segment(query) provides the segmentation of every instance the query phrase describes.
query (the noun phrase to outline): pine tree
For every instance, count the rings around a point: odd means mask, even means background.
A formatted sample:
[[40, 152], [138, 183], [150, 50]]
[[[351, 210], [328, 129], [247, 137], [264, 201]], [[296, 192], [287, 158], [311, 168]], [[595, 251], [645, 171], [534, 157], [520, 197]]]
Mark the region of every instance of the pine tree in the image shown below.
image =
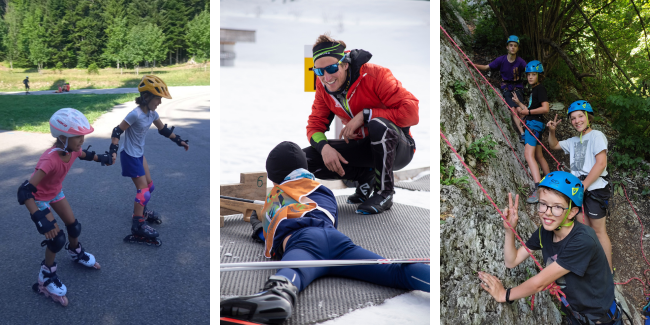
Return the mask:
[[[187, 5], [187, 1], [183, 0], [166, 0], [164, 6], [165, 10], [167, 13], [167, 18], [163, 27], [166, 37], [166, 46], [169, 56], [169, 64], [172, 65], [172, 55], [187, 47], [185, 36], [187, 32], [187, 25], [193, 11], [191, 7]], [[176, 64], [178, 64], [178, 55], [176, 55]]]
[[210, 56], [210, 15], [208, 10], [206, 9], [194, 18], [193, 20], [188, 23], [187, 42], [189, 47], [188, 52], [192, 53], [199, 60], [209, 60]]
[[124, 62], [123, 49], [127, 44], [128, 29], [127, 28], [127, 21], [125, 17], [115, 18], [106, 30], [107, 40], [105, 49], [102, 57], [111, 62], [116, 62], [116, 67], [120, 70], [120, 62]]

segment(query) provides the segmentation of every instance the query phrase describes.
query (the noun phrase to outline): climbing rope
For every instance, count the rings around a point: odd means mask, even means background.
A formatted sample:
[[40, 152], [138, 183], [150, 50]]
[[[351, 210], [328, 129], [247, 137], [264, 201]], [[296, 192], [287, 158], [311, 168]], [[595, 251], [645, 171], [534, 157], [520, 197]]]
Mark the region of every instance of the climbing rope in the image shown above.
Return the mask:
[[[440, 131], [440, 135], [462, 164], [491, 203], [498, 212], [501, 217], [525, 249], [541, 271], [543, 268], [532, 253], [527, 247], [524, 242], [506, 218], [487, 192], [456, 150], [449, 141], [442, 131]], [[549, 290], [549, 293], [555, 296], [566, 306], [568, 306], [568, 302], [564, 298], [566, 297], [557, 284], [553, 282], [542, 291]], [[534, 306], [534, 300], [535, 294], [531, 298], [531, 311]]]
[[[487, 84], [497, 95], [514, 115], [520, 120], [522, 124], [544, 149], [557, 164], [557, 171], [565, 166], [558, 161], [550, 151], [546, 148], [514, 110], [496, 90], [464, 52], [442, 26], [439, 27], [455, 47], [454, 51], [466, 58], [462, 60], [480, 92], [498, 128], [506, 140], [517, 160], [530, 178], [533, 178], [519, 158], [511, 143], [500, 126], [490, 106], [488, 101], [472, 71], [467, 63], [469, 62], [479, 74], [483, 78], [482, 83]], [[497, 210], [501, 216], [531, 257], [540, 270], [543, 269], [532, 253], [526, 246], [515, 230], [511, 226], [505, 218], [500, 210], [474, 175], [441, 130], [440, 135], [461, 162], [488, 199]], [[544, 291], [549, 289], [549, 293], [556, 296], [565, 306], [569, 305], [565, 298], [565, 294], [560, 289], [553, 281]], [[637, 217], [641, 227], [641, 237], [640, 242], [642, 255], [646, 263], [650, 266], [643, 249], [643, 240], [644, 228], [641, 219], [636, 212], [629, 199], [625, 187], [622, 185], [625, 192], [625, 196], [633, 211]], [[643, 284], [643, 292], [644, 296], [650, 296], [646, 291], [646, 287], [650, 287], [650, 281], [648, 278], [649, 268], [644, 271], [645, 282], [638, 277], [634, 277], [625, 282], [613, 284], [619, 285], [623, 285], [627, 284], [633, 280], [637, 280]], [[534, 307], [534, 294], [531, 298], [531, 311]], [[584, 204], [582, 208], [583, 223], [585, 223]]]
[[[441, 25], [440, 28], [456, 48], [456, 52], [463, 55], [466, 60], [463, 61], [470, 74], [474, 80], [486, 103], [497, 125], [508, 142], [514, 154], [515, 151], [512, 146], [497, 122], [496, 118], [489, 105], [488, 101], [486, 97], [482, 91], [472, 71], [467, 64], [468, 61], [479, 74], [483, 78], [483, 83], [489, 85], [492, 89], [514, 115], [520, 120], [522, 124], [537, 141], [541, 145], [557, 164], [557, 170], [560, 170], [563, 166], [542, 143], [534, 134], [530, 129], [514, 110], [514, 108], [510, 107], [505, 100], [501, 95], [488, 81], [485, 77], [469, 58], [462, 50], [446, 31]], [[524, 170], [526, 169], [522, 164]], [[530, 176], [527, 170], [528, 175]], [[521, 162], [521, 161], [517, 158]]]

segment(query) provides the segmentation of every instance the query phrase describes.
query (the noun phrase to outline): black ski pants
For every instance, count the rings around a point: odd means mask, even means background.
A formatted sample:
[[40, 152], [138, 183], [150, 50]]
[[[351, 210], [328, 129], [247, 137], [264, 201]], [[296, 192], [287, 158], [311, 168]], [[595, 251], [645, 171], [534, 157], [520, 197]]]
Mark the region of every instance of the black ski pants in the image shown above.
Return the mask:
[[357, 181], [361, 184], [370, 180], [375, 176], [375, 190], [392, 193], [394, 189], [394, 179], [393, 172], [401, 169], [408, 165], [412, 159], [415, 149], [415, 143], [410, 135], [393, 123], [384, 118], [373, 118], [368, 124], [369, 135], [362, 139], [356, 140], [350, 140], [348, 144], [344, 140], [336, 139], [332, 140], [328, 139], [328, 144], [338, 151], [346, 160], [348, 164], [341, 163], [346, 175], [342, 177], [335, 172], [327, 169], [320, 153], [313, 147], [302, 148], [307, 158], [308, 170], [318, 178], [325, 180], [342, 179]]

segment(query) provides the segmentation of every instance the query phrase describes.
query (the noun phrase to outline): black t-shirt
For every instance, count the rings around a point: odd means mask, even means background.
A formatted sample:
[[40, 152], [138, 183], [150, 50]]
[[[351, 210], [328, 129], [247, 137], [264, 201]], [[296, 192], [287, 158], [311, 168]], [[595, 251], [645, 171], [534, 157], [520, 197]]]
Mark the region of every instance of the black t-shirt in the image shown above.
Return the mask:
[[606, 315], [614, 300], [614, 282], [605, 253], [594, 231], [591, 227], [575, 222], [572, 231], [562, 240], [553, 244], [553, 232], [541, 228], [541, 239], [542, 243], [540, 247], [540, 240], [539, 229], [533, 233], [530, 239], [525, 244], [531, 250], [541, 250], [546, 267], [555, 262], [570, 272], [555, 281], [562, 289], [570, 306], [576, 311], [584, 314], [588, 313], [598, 316]]
[[[546, 90], [542, 84], [538, 84], [538, 85], [532, 88], [532, 92], [529, 98], [529, 102], [528, 109], [533, 110], [531, 109], [536, 109], [541, 107], [543, 102], [547, 102], [548, 100], [547, 94]], [[536, 120], [541, 122], [545, 124], [545, 122], [543, 118], [543, 114], [533, 114], [526, 116], [526, 120]]]

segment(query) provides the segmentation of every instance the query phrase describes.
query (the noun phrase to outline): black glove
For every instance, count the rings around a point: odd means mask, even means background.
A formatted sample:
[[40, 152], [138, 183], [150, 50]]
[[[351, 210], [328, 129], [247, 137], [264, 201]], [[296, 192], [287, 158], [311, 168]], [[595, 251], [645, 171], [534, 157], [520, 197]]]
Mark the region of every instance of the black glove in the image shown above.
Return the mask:
[[259, 221], [256, 211], [254, 210], [250, 218], [250, 223], [252, 227], [253, 231], [252, 235], [251, 237], [257, 242], [264, 243], [264, 241], [259, 238], [259, 233], [263, 231], [263, 226], [261, 221]]
[[185, 140], [181, 139], [181, 137], [177, 134], [175, 134], [175, 138], [171, 139], [173, 143], [174, 141], [177, 145], [182, 147], [181, 141], [182, 142], [186, 142], [184, 143], [189, 144], [189, 140]]
[[31, 214], [31, 219], [36, 225], [37, 229], [40, 234], [44, 234], [50, 231], [55, 228], [56, 220], [50, 221], [45, 217], [50, 213], [49, 207], [48, 209], [36, 211], [34, 214]]
[[20, 205], [24, 205], [26, 200], [30, 199], [34, 199], [33, 193], [37, 192], [37, 188], [33, 185], [27, 180], [25, 180], [19, 187], [17, 194], [18, 201]]
[[97, 155], [98, 159], [98, 162], [100, 162], [102, 166], [112, 165], [113, 163], [113, 159], [112, 154], [106, 151], [105, 154]]

